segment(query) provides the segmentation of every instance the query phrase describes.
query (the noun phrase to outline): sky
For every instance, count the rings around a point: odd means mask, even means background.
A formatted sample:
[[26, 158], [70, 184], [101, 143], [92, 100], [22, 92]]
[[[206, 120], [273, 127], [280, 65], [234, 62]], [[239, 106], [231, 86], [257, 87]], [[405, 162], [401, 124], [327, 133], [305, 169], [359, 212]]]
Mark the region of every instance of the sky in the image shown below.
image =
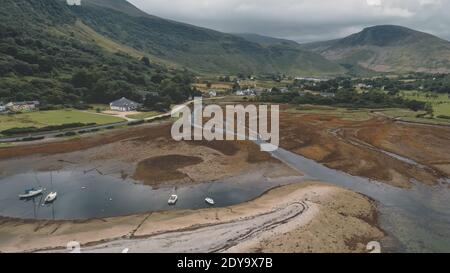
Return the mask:
[[450, 41], [450, 0], [127, 0], [150, 14], [195, 25], [230, 33], [253, 33], [304, 42], [320, 41], [344, 37], [348, 35], [359, 31], [368, 26], [387, 24], [401, 25], [433, 34]]

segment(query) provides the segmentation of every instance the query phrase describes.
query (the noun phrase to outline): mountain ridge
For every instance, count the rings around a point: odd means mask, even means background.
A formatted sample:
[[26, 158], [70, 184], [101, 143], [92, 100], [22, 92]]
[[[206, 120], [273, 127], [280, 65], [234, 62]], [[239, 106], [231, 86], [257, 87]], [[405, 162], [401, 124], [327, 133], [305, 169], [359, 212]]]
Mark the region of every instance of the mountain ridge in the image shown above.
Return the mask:
[[345, 66], [353, 66], [378, 72], [417, 72], [446, 73], [450, 73], [450, 42], [427, 33], [418, 31], [401, 26], [391, 25], [381, 25], [366, 28], [359, 32], [340, 39], [306, 44], [302, 44], [302, 48], [319, 54], [331, 61], [333, 61]]
[[[77, 18], [100, 34], [116, 42], [137, 50], [165, 63], [175, 64], [180, 68], [186, 68], [200, 74], [234, 74], [238, 73], [255, 74], [277, 74], [281, 73], [295, 75], [340, 75], [346, 71], [340, 66], [327, 60], [318, 54], [311, 53], [301, 48], [283, 45], [275, 45], [265, 46], [234, 35], [161, 18], [138, 11], [136, 7], [124, 0], [83, 0], [81, 6], [69, 7]], [[128, 11], [124, 14], [122, 10]]]

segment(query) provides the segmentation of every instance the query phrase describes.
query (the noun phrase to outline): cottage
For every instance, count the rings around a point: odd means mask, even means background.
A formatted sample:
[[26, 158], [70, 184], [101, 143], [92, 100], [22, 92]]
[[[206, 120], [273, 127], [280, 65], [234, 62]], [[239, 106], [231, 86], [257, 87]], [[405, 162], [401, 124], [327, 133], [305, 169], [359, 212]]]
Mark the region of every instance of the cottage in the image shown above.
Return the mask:
[[9, 102], [9, 103], [5, 105], [5, 108], [13, 112], [32, 111], [36, 109], [40, 104], [39, 101], [25, 101], [21, 102]]
[[4, 104], [0, 102], [0, 112], [5, 112], [6, 110], [6, 106], [4, 105], [2, 105]]
[[133, 111], [137, 110], [140, 106], [140, 104], [136, 102], [130, 100], [124, 97], [121, 98], [121, 99], [114, 101], [110, 103], [110, 109], [114, 111], [119, 111], [124, 112]]

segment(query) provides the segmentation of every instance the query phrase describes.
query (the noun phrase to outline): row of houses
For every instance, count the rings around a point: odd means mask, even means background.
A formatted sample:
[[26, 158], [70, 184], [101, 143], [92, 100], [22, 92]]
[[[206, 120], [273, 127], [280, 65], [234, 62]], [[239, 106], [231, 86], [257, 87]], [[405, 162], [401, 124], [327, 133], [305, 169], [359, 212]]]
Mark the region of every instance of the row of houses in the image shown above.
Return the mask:
[[24, 101], [20, 102], [10, 102], [4, 105], [1, 101], [0, 104], [0, 112], [8, 112], [6, 111], [13, 112], [23, 112], [32, 111], [39, 107], [40, 103], [39, 101]]
[[[264, 93], [272, 93], [274, 90], [274, 88], [270, 89], [271, 88], [251, 88], [253, 89], [248, 88], [250, 89], [238, 90], [235, 93], [235, 95], [240, 96], [258, 96]], [[280, 93], [285, 93], [289, 92], [289, 89], [287, 87], [283, 87], [278, 89]]]

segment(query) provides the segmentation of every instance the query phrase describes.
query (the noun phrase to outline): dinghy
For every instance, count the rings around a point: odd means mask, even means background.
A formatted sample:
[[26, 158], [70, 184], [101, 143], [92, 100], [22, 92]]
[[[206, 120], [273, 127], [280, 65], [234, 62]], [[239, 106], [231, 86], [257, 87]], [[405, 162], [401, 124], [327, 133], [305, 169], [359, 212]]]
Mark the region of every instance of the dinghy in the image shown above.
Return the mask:
[[57, 192], [52, 192], [48, 194], [44, 200], [44, 203], [50, 203], [54, 201], [55, 201], [55, 200], [57, 197]]
[[178, 199], [178, 196], [176, 195], [171, 195], [169, 199], [168, 200], [168, 204], [171, 205], [175, 205]]
[[205, 202], [211, 205], [215, 205], [215, 203], [213, 199], [208, 197], [209, 198], [205, 198]]
[[19, 197], [21, 199], [25, 199], [35, 197], [42, 194], [45, 189], [41, 188], [36, 189], [32, 188], [33, 189], [26, 190], [24, 194], [20, 194]]

